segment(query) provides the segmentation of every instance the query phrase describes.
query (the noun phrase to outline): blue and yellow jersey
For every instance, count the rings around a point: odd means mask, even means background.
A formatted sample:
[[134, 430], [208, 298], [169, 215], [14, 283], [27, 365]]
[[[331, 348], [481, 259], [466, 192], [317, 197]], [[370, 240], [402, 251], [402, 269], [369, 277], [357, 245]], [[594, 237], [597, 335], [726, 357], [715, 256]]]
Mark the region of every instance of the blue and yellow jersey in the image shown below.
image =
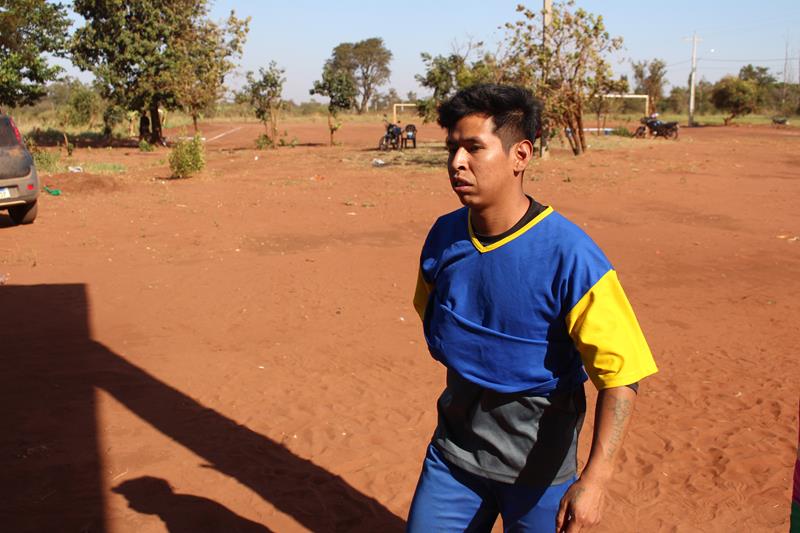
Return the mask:
[[586, 380], [587, 373], [598, 389], [632, 384], [657, 371], [652, 355], [614, 269], [600, 249], [582, 230], [549, 207], [526, 225], [498, 242], [485, 246], [473, 235], [468, 208], [462, 208], [438, 219], [431, 230], [423, 247], [414, 304], [423, 321], [426, 340], [432, 356], [473, 383], [503, 393], [525, 392], [532, 395], [548, 395], [555, 391], [570, 390]]

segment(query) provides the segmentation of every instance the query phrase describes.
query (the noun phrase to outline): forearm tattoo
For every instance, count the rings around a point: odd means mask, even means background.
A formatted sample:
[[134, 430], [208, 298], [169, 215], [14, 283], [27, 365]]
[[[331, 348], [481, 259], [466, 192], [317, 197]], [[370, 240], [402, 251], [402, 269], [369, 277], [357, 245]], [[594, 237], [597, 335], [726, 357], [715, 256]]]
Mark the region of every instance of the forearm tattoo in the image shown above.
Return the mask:
[[612, 459], [622, 442], [627, 421], [631, 415], [634, 403], [627, 399], [621, 398], [605, 398], [609, 403], [607, 409], [612, 411], [611, 429], [611, 433], [608, 439], [605, 454], [608, 459]]

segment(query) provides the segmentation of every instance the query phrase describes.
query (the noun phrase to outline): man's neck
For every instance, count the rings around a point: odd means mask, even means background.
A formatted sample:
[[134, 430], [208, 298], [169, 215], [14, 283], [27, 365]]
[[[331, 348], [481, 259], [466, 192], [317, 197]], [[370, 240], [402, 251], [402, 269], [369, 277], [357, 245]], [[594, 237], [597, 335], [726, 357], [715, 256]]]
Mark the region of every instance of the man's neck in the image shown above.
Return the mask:
[[525, 214], [530, 206], [530, 202], [527, 196], [520, 189], [519, 193], [495, 205], [481, 209], [471, 208], [471, 220], [474, 231], [481, 235], [488, 236], [498, 235], [513, 227]]

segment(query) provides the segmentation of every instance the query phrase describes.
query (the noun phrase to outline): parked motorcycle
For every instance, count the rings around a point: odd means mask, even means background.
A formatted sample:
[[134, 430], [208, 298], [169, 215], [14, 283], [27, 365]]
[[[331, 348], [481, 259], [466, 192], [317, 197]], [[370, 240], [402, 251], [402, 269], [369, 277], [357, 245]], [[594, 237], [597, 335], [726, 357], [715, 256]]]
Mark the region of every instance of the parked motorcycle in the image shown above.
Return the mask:
[[645, 138], [648, 134], [648, 133], [654, 137], [662, 137], [668, 139], [678, 139], [678, 122], [662, 122], [656, 117], [650, 116], [648, 117], [643, 117], [640, 121], [642, 125], [638, 127], [634, 134], [634, 137], [639, 138]]
[[382, 151], [393, 149], [397, 150], [401, 148], [401, 140], [402, 132], [401, 128], [397, 125], [389, 123], [386, 132], [381, 138], [378, 145], [378, 149]]

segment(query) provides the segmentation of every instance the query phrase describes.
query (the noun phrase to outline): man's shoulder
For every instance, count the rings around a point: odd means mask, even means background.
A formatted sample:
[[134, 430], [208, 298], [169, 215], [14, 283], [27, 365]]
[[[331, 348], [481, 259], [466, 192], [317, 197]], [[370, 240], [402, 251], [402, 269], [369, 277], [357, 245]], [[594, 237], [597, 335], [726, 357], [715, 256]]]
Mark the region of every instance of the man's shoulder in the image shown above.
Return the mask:
[[433, 225], [431, 231], [440, 227], [452, 226], [458, 224], [465, 223], [468, 217], [468, 207], [462, 207], [440, 216]]
[[445, 235], [452, 236], [455, 230], [460, 229], [466, 229], [468, 222], [468, 208], [462, 207], [453, 211], [440, 216], [434, 223], [429, 231], [428, 238]]
[[579, 225], [556, 211], [554, 211], [542, 221], [543, 237], [551, 243], [551, 253], [564, 258], [570, 258], [579, 262], [589, 260], [607, 264], [608, 260], [600, 248], [595, 242]]
[[576, 223], [572, 221], [556, 210], [552, 210], [552, 212], [542, 220], [540, 225], [543, 232], [547, 237], [552, 239], [565, 248], [570, 249], [585, 244], [590, 244], [594, 245], [594, 242], [588, 234]]

